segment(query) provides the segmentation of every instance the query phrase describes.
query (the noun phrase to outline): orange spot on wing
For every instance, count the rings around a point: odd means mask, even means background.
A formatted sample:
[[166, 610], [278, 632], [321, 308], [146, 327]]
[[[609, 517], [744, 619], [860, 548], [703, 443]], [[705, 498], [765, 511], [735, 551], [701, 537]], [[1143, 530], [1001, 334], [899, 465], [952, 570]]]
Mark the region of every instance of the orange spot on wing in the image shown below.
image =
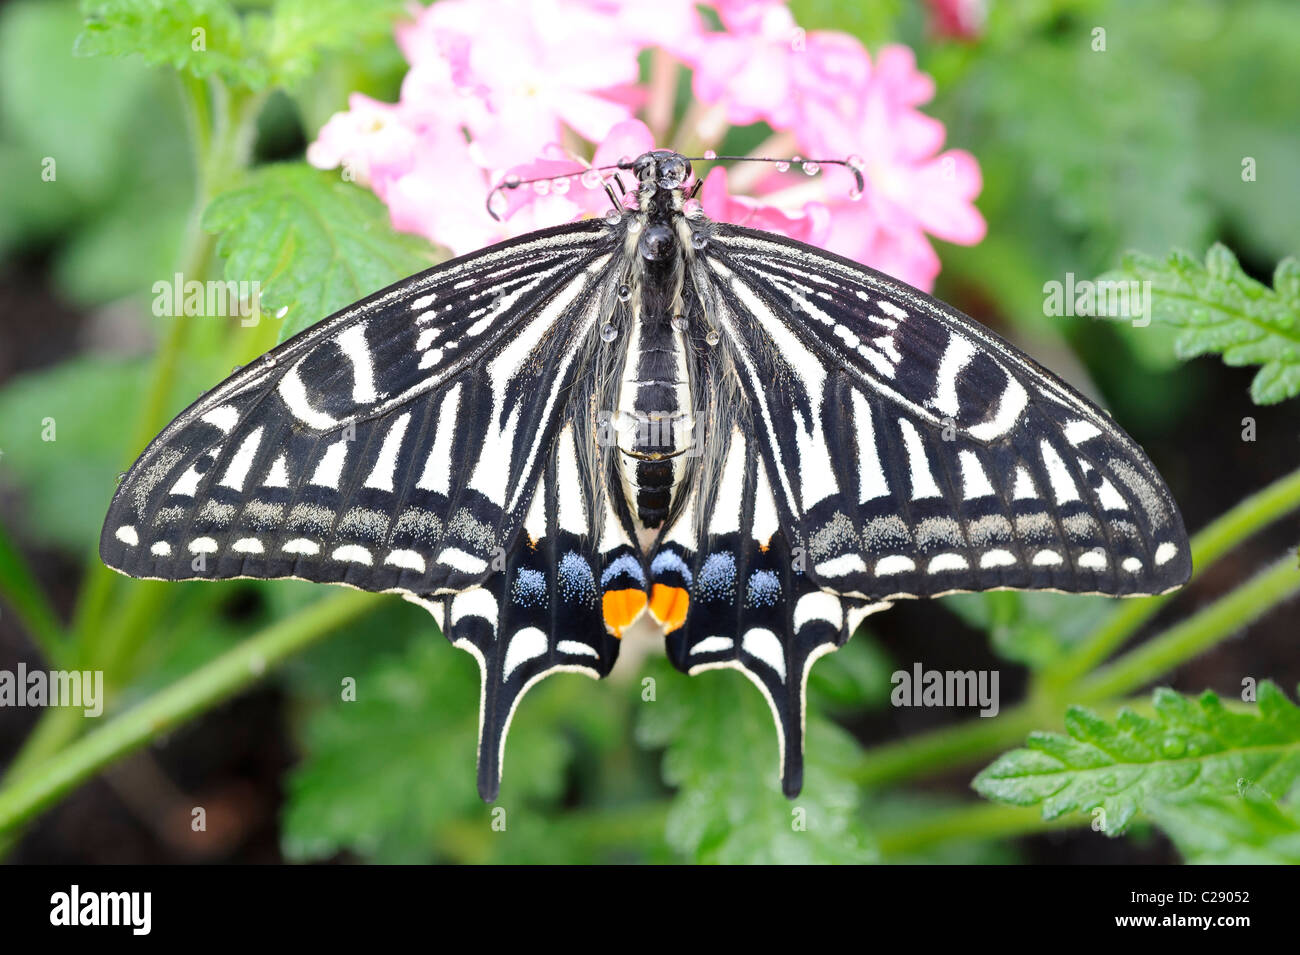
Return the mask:
[[684, 589], [655, 583], [653, 587], [649, 607], [651, 613], [664, 629], [665, 633], [669, 633], [681, 627], [685, 621], [689, 607], [689, 593]]
[[605, 623], [610, 632], [621, 639], [623, 631], [637, 619], [646, 607], [647, 599], [643, 591], [636, 589], [623, 589], [604, 592], [602, 599], [602, 610]]

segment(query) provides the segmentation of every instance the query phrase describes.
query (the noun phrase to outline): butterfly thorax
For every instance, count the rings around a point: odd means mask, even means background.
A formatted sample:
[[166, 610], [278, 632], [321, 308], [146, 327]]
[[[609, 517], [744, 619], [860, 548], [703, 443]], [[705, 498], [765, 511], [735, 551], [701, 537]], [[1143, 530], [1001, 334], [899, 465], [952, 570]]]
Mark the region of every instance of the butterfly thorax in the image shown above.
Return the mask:
[[694, 426], [687, 322], [685, 317], [686, 245], [689, 235], [682, 222], [682, 187], [690, 172], [688, 163], [675, 154], [656, 152], [642, 157], [634, 164], [640, 183], [637, 194], [638, 211], [626, 217], [624, 253], [628, 279], [618, 333], [627, 335], [626, 358], [623, 364], [615, 418], [619, 445], [618, 465], [628, 506], [644, 548], [648, 546], [667, 520], [687, 478]]

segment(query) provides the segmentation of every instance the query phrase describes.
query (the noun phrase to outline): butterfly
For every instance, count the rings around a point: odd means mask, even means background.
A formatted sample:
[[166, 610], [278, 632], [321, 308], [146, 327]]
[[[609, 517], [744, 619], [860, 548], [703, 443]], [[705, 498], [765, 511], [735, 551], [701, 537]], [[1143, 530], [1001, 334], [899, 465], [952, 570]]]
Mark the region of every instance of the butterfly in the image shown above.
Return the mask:
[[132, 577], [159, 579], [298, 578], [398, 594], [429, 610], [451, 643], [474, 656], [482, 674], [477, 786], [485, 801], [497, 798], [508, 728], [521, 698], [539, 680], [558, 671], [607, 676], [625, 633], [648, 626], [662, 631], [671, 663], [688, 674], [721, 667], [738, 669], [759, 688], [775, 716], [782, 787], [792, 798], [802, 787], [806, 685], [815, 660], [845, 643], [863, 619], [901, 599], [998, 588], [1127, 595], [1162, 593], [1186, 583], [1192, 566], [1183, 522], [1168, 489], [1140, 447], [1094, 404], [999, 337], [951, 307], [883, 274], [791, 239], [708, 219], [692, 198], [690, 160], [660, 149], [617, 167], [635, 174], [635, 195], [606, 216], [541, 230], [438, 265], [362, 300], [291, 338], [206, 392], [151, 443], [121, 481], [107, 515], [99, 550], [106, 565]]

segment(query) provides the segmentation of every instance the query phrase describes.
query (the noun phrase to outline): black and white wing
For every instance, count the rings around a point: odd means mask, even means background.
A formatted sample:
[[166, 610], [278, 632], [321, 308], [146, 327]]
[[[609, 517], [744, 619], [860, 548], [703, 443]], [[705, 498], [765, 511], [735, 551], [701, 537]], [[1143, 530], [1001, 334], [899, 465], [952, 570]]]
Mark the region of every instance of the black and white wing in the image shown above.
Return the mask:
[[809, 575], [827, 590], [874, 601], [999, 588], [1052, 590], [1125, 596], [1166, 592], [1188, 580], [1192, 562], [1181, 517], [1163, 481], [1140, 447], [1103, 412], [1069, 386], [978, 323], [923, 293], [862, 266], [780, 237], [732, 226], [717, 226], [695, 270], [749, 403], [780, 518], [807, 549]]
[[602, 620], [598, 583], [620, 556], [619, 527], [606, 528], [603, 489], [560, 481], [579, 464], [561, 433], [574, 417], [595, 412], [572, 396], [600, 316], [612, 308], [615, 243], [605, 222], [591, 221], [539, 232], [435, 267], [372, 296], [304, 331], [209, 390], [154, 440], [122, 480], [108, 512], [99, 547], [104, 563], [130, 576], [155, 579], [300, 578], [402, 594], [434, 610], [451, 641], [476, 655], [485, 673], [480, 781], [486, 798], [495, 795], [505, 729], [522, 690], [556, 668], [606, 674], [618, 647]]
[[718, 341], [704, 358], [705, 380], [737, 382], [739, 396], [716, 419], [732, 431], [725, 464], [709, 470], [690, 511], [666, 534], [652, 564], [652, 609], [668, 634], [670, 658], [687, 673], [718, 666], [738, 667], [761, 688], [776, 717], [784, 789], [792, 796], [800, 787], [805, 684], [812, 661], [845, 642], [863, 616], [900, 598], [1005, 588], [1126, 595], [1160, 593], [1183, 584], [1191, 573], [1190, 553], [1180, 515], [1164, 483], [1139, 447], [1105, 413], [1004, 341], [941, 302], [861, 265], [768, 233], [720, 224], [709, 226], [691, 272], [704, 320]]

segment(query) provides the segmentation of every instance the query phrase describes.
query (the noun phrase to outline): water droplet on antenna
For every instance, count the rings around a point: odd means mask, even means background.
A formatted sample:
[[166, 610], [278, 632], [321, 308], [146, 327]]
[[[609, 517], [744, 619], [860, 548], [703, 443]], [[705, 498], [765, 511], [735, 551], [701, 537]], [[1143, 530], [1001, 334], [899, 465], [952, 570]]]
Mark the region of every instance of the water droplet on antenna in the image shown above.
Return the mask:
[[860, 201], [863, 195], [862, 191], [855, 187], [853, 187], [848, 192], [848, 198], [853, 201]]
[[515, 174], [509, 174], [503, 178], [503, 185], [508, 188], [515, 188], [520, 184], [521, 180], [519, 175]]
[[541, 197], [549, 194], [551, 190], [551, 182], [545, 179], [541, 179], [532, 184], [534, 192]]
[[703, 158], [707, 160], [713, 160], [717, 158], [717, 152], [712, 149], [708, 149], [703, 152]]
[[782, 160], [776, 162], [774, 165], [776, 170], [780, 172], [785, 172], [789, 170], [791, 164], [787, 161]]
[[820, 166], [817, 162], [807, 161], [802, 164], [802, 168], [805, 174], [809, 176], [816, 175], [820, 170]]
[[600, 174], [595, 169], [588, 169], [581, 174], [581, 184], [586, 188], [591, 189], [599, 187], [601, 180]]
[[552, 187], [554, 193], [560, 195], [564, 195], [570, 190], [571, 182], [570, 177], [562, 177], [555, 180]]

